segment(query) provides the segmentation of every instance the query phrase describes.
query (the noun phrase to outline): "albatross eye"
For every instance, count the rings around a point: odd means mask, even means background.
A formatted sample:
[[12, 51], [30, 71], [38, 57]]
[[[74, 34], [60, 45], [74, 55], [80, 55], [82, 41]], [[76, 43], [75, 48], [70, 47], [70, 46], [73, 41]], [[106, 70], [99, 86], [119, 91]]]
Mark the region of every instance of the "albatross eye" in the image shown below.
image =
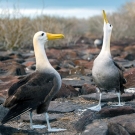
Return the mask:
[[43, 33], [40, 35], [43, 36], [45, 34]]
[[110, 26], [111, 28], [111, 23]]

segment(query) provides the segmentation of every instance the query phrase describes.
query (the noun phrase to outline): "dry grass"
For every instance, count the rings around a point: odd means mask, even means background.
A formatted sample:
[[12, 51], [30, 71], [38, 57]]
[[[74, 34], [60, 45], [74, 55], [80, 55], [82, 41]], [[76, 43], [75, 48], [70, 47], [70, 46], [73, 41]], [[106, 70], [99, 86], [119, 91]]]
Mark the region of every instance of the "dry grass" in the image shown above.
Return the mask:
[[[15, 10], [12, 14], [7, 10], [3, 10], [0, 14], [0, 46], [1, 48], [10, 49], [21, 47], [32, 47], [32, 40], [34, 33], [40, 30], [53, 33], [63, 33], [65, 36], [65, 40], [61, 40], [49, 42], [47, 46], [52, 46], [71, 45], [75, 45], [77, 40], [82, 36], [86, 34], [86, 33], [90, 33], [87, 35], [93, 35], [98, 37], [102, 37], [103, 31], [103, 22], [102, 15], [100, 16], [95, 16], [90, 18], [86, 20], [85, 19], [67, 18], [62, 18], [46, 16], [42, 15], [32, 19], [27, 17], [22, 16], [19, 10]], [[108, 19], [110, 23], [114, 26], [112, 37], [113, 37], [113, 40], [118, 40], [122, 38], [134, 38], [135, 34], [135, 5], [135, 1], [131, 1], [122, 6], [118, 11], [112, 14], [108, 14]]]

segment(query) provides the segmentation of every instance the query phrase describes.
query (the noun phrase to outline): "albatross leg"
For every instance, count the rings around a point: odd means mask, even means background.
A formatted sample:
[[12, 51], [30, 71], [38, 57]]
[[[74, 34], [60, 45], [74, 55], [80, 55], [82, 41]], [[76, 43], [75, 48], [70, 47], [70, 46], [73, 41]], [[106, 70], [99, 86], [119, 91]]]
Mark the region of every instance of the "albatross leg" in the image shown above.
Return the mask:
[[100, 111], [101, 109], [101, 99], [102, 93], [100, 91], [99, 104], [98, 105], [91, 107], [88, 108], [88, 109], [96, 111]]
[[45, 113], [45, 115], [47, 123], [48, 128], [48, 132], [54, 132], [65, 131], [67, 129], [55, 128], [51, 128], [49, 121], [49, 117], [48, 113]]
[[115, 106], [123, 106], [123, 104], [121, 104], [120, 99], [120, 90], [117, 94], [118, 98], [118, 104], [116, 105], [112, 105]]
[[30, 128], [32, 129], [36, 128], [41, 129], [47, 127], [43, 125], [33, 125], [32, 118], [32, 111], [29, 112], [30, 122]]

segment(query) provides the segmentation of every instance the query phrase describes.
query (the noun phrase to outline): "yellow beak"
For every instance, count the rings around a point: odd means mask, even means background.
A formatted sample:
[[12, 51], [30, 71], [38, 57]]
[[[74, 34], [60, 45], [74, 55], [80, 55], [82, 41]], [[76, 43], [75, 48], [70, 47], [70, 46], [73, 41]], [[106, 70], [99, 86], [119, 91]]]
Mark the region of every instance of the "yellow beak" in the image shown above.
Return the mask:
[[103, 17], [105, 22], [108, 23], [107, 17], [105, 11], [103, 9]]
[[46, 33], [48, 40], [63, 39], [64, 37], [64, 35], [62, 34], [56, 34]]

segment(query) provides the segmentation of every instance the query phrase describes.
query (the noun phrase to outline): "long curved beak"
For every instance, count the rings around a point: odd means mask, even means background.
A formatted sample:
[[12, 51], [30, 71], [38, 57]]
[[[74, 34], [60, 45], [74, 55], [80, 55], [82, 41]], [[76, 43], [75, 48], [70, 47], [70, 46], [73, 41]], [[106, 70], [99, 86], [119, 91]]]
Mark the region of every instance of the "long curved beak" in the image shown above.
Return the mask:
[[62, 34], [56, 34], [46, 33], [48, 40], [63, 39], [64, 37], [64, 35]]
[[107, 17], [105, 11], [103, 9], [103, 17], [105, 22], [108, 23]]

